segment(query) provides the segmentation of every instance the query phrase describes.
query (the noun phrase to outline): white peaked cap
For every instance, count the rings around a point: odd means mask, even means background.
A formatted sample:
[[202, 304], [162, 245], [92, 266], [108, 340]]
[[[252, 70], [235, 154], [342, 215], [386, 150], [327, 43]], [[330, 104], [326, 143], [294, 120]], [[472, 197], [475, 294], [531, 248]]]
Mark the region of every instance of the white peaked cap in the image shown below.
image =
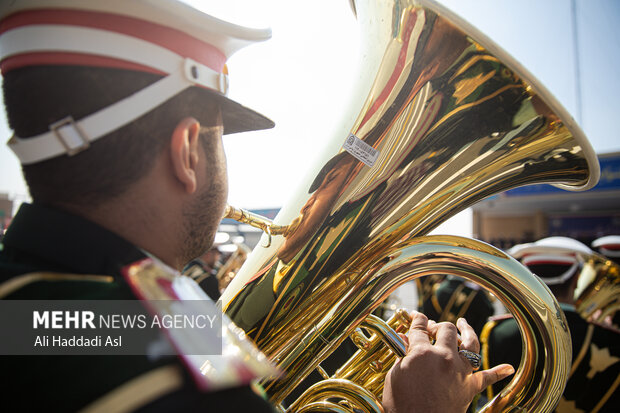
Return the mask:
[[588, 246], [572, 238], [557, 236], [542, 239], [532, 243], [519, 244], [514, 246], [508, 250], [508, 253], [516, 259], [520, 259], [527, 255], [533, 254], [564, 255], [576, 255], [574, 254], [587, 255], [594, 253]]
[[608, 257], [620, 257], [620, 235], [609, 235], [597, 239], [592, 242], [592, 247], [599, 249], [600, 253]]
[[86, 149], [92, 141], [96, 140], [142, 116], [187, 88], [195, 86], [204, 89], [206, 99], [214, 99], [221, 106], [225, 134], [270, 128], [275, 125], [272, 121], [260, 114], [226, 97], [228, 86], [226, 60], [241, 47], [271, 38], [271, 29], [253, 29], [225, 22], [178, 1], [170, 0], [18, 0], [0, 2], [0, 68], [3, 74], [19, 67], [45, 65], [74, 65], [100, 67], [113, 67], [160, 74], [163, 78], [125, 98], [81, 119], [72, 119], [71, 114], [50, 124], [50, 131], [36, 136], [11, 138], [9, 145], [23, 164], [31, 164], [65, 154], [72, 155]]
[[521, 244], [513, 246], [508, 252], [511, 255], [522, 262], [525, 266], [530, 267], [538, 265], [552, 265], [562, 269], [566, 268], [563, 272], [555, 276], [543, 276], [540, 274], [535, 274], [544, 282], [548, 285], [556, 285], [561, 284], [572, 278], [580, 268], [583, 258], [594, 252], [589, 247], [578, 241], [567, 237], [555, 236], [542, 239], [533, 243]]

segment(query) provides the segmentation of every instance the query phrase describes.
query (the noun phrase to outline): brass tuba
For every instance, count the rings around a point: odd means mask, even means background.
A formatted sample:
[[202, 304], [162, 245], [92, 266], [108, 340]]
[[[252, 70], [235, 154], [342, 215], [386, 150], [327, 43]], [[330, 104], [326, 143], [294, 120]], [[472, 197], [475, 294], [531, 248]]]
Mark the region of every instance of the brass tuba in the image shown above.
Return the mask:
[[235, 249], [227, 259], [217, 270], [216, 277], [220, 291], [224, 290], [232, 280], [241, 266], [242, 266], [251, 250], [248, 246], [242, 243], [234, 243]]
[[[353, 5], [365, 40], [361, 60], [360, 86], [341, 127], [326, 150], [323, 163], [312, 170], [292, 201], [283, 207], [273, 224], [259, 217], [244, 218], [267, 231], [263, 245], [255, 249], [221, 297], [223, 309], [285, 373], [281, 378], [261, 382], [275, 404], [286, 403], [291, 411], [381, 411], [382, 382], [396, 355], [402, 357], [404, 346], [393, 330], [406, 328], [407, 319], [391, 320], [388, 325], [370, 314], [397, 287], [418, 277], [435, 274], [452, 274], [469, 279], [492, 291], [514, 315], [522, 332], [524, 353], [520, 367], [508, 386], [485, 406], [485, 411], [552, 411], [561, 395], [571, 363], [571, 344], [565, 317], [547, 287], [513, 258], [488, 244], [459, 237], [425, 235], [443, 221], [480, 200], [510, 188], [535, 183], [550, 183], [569, 190], [586, 190], [597, 184], [599, 169], [595, 153], [574, 120], [531, 75], [490, 40], [449, 11], [430, 0], [358, 0]], [[327, 371], [321, 364], [350, 335], [362, 353], [353, 356], [362, 363], [348, 363], [336, 371]], [[289, 403], [288, 396], [314, 369], [327, 380], [312, 385], [296, 402]]]

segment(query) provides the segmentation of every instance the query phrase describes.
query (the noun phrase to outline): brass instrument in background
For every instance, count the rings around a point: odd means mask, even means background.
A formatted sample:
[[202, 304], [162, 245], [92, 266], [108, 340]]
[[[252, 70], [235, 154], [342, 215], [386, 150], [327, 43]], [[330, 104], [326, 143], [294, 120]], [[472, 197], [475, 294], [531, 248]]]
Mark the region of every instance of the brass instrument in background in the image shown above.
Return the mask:
[[579, 275], [578, 284], [575, 291], [576, 309], [581, 316], [586, 319], [593, 319], [594, 321], [603, 322], [606, 317], [614, 315], [620, 308], [620, 265], [602, 255], [595, 253], [582, 257], [584, 262]]
[[247, 258], [251, 250], [248, 246], [242, 243], [237, 243], [235, 245], [236, 249], [218, 269], [216, 277], [220, 291], [223, 291], [230, 283]]
[[[289, 403], [287, 397], [314, 369], [327, 379], [309, 388], [288, 410], [293, 411], [379, 411], [384, 377], [396, 356], [403, 356], [404, 346], [393, 330], [407, 329], [406, 316], [390, 321], [391, 326], [369, 314], [397, 287], [420, 276], [449, 273], [476, 282], [493, 293], [515, 317], [521, 331], [524, 350], [521, 364], [509, 385], [484, 407], [484, 411], [553, 411], [565, 385], [571, 362], [571, 345], [564, 315], [549, 290], [521, 264], [496, 248], [474, 240], [449, 236], [423, 236], [443, 221], [480, 200], [505, 190], [533, 183], [550, 183], [569, 190], [584, 190], [596, 185], [599, 173], [597, 158], [586, 138], [565, 110], [521, 66], [474, 28], [431, 0], [358, 0], [353, 5], [364, 36], [359, 87], [341, 126], [325, 153], [324, 164], [314, 168], [292, 202], [284, 206], [274, 221], [281, 236], [274, 236], [268, 247], [257, 246], [221, 297], [223, 309], [284, 372], [283, 378], [262, 383], [274, 404]], [[350, 335], [362, 352], [338, 371], [326, 371], [320, 364]], [[257, 227], [272, 226], [267, 220], [258, 219]], [[287, 224], [295, 225], [287, 234]]]

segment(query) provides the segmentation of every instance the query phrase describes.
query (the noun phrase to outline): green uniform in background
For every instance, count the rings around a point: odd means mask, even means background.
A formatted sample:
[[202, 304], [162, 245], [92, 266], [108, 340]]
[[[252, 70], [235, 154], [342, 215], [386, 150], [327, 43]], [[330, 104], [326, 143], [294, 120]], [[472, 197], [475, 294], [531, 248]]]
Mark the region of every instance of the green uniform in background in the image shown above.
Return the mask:
[[[598, 412], [618, 413], [620, 406], [620, 392], [617, 388], [620, 384], [620, 331], [598, 324], [588, 322], [579, 316], [572, 305], [561, 304], [569, 325], [573, 349], [570, 376], [561, 399], [555, 411], [561, 413]], [[520, 334], [515, 320], [509, 315], [490, 320], [485, 326], [481, 338], [484, 369], [502, 363], [509, 363], [517, 368], [521, 359], [521, 343]], [[508, 382], [510, 378], [499, 382], [487, 390], [489, 398], [494, 397]]]
[[465, 318], [474, 329], [479, 336], [488, 318], [494, 314], [494, 308], [487, 292], [480, 288], [459, 278], [449, 277], [438, 283], [434, 284], [427, 295], [427, 299], [422, 301], [420, 311], [424, 313], [429, 318], [438, 322], [445, 321], [456, 323], [458, 318]]

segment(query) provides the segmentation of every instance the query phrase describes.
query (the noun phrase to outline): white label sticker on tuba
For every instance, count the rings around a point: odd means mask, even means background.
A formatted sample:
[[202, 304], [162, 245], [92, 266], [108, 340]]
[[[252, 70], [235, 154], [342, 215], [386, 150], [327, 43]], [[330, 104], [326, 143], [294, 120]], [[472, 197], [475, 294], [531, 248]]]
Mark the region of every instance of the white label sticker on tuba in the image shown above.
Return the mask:
[[379, 155], [379, 151], [372, 147], [362, 140], [356, 137], [354, 134], [350, 133], [343, 144], [343, 148], [352, 155], [359, 160], [368, 166], [372, 167], [376, 161]]

